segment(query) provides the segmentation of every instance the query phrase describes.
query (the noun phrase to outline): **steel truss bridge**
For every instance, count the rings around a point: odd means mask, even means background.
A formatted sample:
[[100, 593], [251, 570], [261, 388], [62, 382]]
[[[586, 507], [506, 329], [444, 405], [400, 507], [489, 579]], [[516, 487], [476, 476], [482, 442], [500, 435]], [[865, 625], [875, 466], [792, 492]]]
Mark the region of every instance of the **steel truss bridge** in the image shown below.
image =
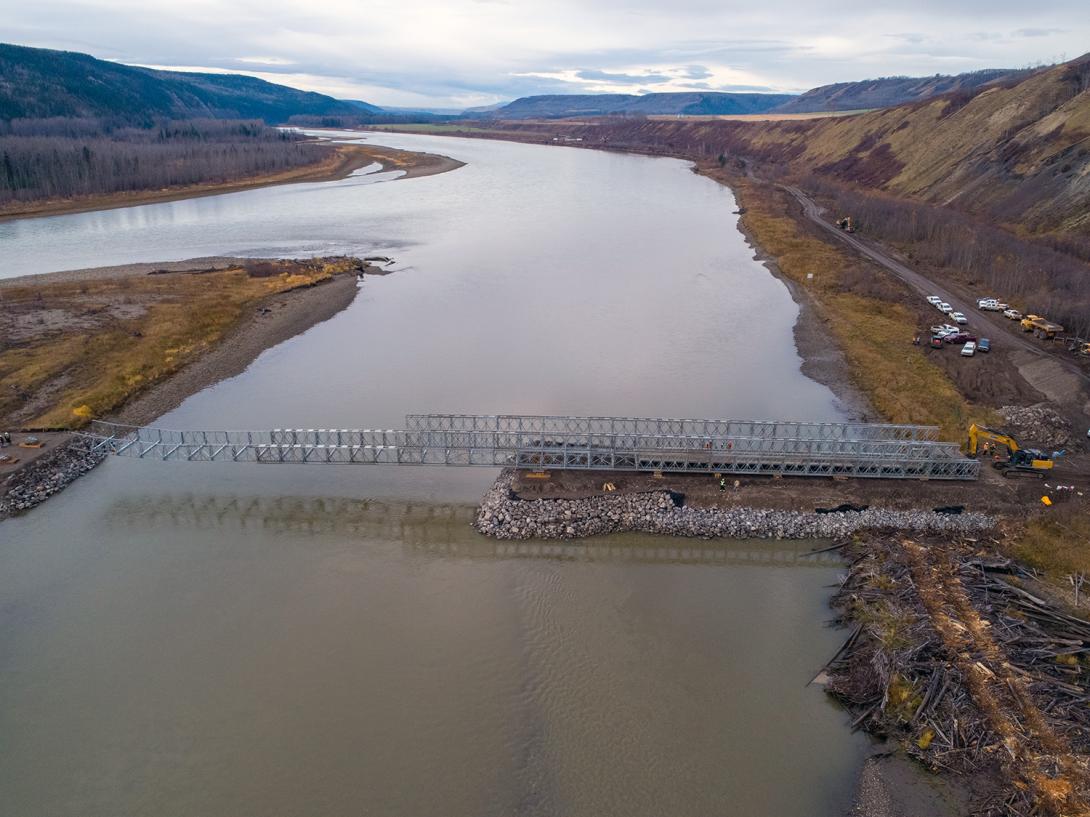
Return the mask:
[[819, 423], [564, 416], [426, 414], [406, 416], [405, 429], [277, 429], [253, 431], [193, 431], [127, 426], [97, 421], [79, 435], [90, 450], [143, 459], [213, 462], [373, 464], [475, 466], [498, 468], [710, 473], [742, 475], [969, 480], [979, 477], [979, 463], [962, 455], [957, 444], [939, 441], [937, 427], [893, 424]]

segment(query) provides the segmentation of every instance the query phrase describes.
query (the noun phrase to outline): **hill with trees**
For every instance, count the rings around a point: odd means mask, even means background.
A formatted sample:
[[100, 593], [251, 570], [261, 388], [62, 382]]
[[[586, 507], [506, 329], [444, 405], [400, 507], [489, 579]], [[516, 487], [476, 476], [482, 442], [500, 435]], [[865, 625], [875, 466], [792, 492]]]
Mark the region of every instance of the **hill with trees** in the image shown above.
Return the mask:
[[990, 84], [1011, 81], [1027, 75], [1029, 70], [989, 69], [957, 75], [937, 75], [929, 77], [888, 77], [820, 86], [793, 98], [777, 107], [775, 111], [779, 113], [802, 113], [865, 110], [890, 107], [918, 101], [953, 92], [966, 92]]
[[328, 116], [351, 116], [375, 107], [365, 103], [340, 101], [326, 95], [294, 89], [249, 76], [161, 71], [104, 61], [85, 54], [0, 44], [0, 120], [64, 117], [103, 118], [145, 123], [158, 119], [260, 119], [270, 124], [286, 122], [293, 115]]
[[543, 95], [524, 97], [479, 115], [499, 119], [550, 118], [626, 115], [638, 116], [655, 115], [719, 115], [764, 113], [792, 99], [792, 95], [782, 94], [710, 92], [678, 92], [674, 93], [624, 94], [579, 94]]

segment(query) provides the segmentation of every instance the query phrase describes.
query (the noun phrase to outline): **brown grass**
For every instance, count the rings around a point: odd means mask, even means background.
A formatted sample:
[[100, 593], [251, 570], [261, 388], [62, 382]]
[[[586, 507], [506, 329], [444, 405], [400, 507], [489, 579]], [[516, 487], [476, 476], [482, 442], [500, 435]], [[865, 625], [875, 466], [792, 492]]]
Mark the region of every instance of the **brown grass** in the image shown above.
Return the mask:
[[302, 287], [312, 286], [354, 268], [357, 259], [320, 259], [302, 262], [278, 262], [279, 269], [269, 270], [267, 262], [255, 269], [256, 275], [243, 268], [196, 273], [177, 273], [4, 288], [5, 320], [18, 321], [23, 331], [5, 333], [14, 340], [0, 344], [0, 381], [6, 385], [0, 395], [0, 427], [21, 426], [30, 429], [77, 427], [119, 408], [126, 400], [171, 375], [222, 340], [262, 299]]
[[1062, 504], [1058, 503], [1026, 521], [1019, 531], [1007, 539], [1007, 549], [1010, 554], [1021, 561], [1046, 573], [1053, 583], [1062, 588], [1066, 587], [1066, 576], [1082, 573], [1090, 575], [1090, 516], [1082, 503]]
[[[872, 109], [856, 109], [858, 110], [793, 113], [726, 114], [722, 115], [688, 115], [681, 117], [681, 121], [724, 121], [757, 122], [805, 121], [814, 119], [835, 118], [857, 115], [868, 112]], [[680, 118], [675, 115], [649, 115], [648, 119], [654, 121], [676, 121]]]
[[[888, 422], [939, 425], [944, 439], [962, 439], [969, 424], [977, 419], [986, 420], [989, 412], [972, 404], [962, 396], [949, 376], [926, 356], [925, 349], [910, 343], [918, 325], [915, 315], [903, 305], [865, 294], [868, 288], [854, 282], [859, 272], [847, 273], [860, 263], [832, 244], [809, 233], [789, 212], [787, 200], [770, 186], [743, 179], [730, 180], [746, 211], [742, 220], [762, 249], [774, 257], [782, 272], [812, 295], [817, 309], [850, 364], [856, 384]], [[863, 275], [874, 277], [887, 276], [884, 271], [868, 265]]]

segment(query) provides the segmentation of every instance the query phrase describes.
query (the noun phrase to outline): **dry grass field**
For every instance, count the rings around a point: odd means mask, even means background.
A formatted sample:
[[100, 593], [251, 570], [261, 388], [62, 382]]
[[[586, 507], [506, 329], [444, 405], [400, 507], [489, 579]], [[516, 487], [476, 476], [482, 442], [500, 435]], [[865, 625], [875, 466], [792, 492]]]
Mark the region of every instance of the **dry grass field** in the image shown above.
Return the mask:
[[910, 344], [917, 322], [915, 316], [897, 301], [897, 293], [883, 291], [894, 285], [881, 270], [864, 265], [840, 248], [808, 232], [790, 213], [786, 192], [741, 178], [730, 182], [746, 211], [742, 220], [762, 249], [775, 258], [781, 272], [809, 293], [827, 327], [850, 364], [855, 382], [887, 422], [939, 425], [944, 439], [961, 440], [970, 422], [988, 419], [990, 410], [969, 404], [943, 369], [927, 357], [923, 347]]
[[336, 274], [356, 271], [360, 261], [349, 258], [329, 258], [304, 261], [258, 262], [224, 270], [105, 277], [101, 279], [0, 285], [0, 383], [0, 428], [54, 429], [79, 427], [93, 417], [107, 415], [131, 397], [160, 382], [216, 345], [267, 298], [328, 280]]

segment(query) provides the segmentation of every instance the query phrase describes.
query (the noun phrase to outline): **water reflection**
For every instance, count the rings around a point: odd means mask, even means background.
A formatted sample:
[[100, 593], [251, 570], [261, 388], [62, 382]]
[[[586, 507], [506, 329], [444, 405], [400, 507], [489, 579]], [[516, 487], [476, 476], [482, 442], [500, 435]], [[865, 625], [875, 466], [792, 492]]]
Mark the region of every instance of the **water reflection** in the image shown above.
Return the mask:
[[810, 554], [816, 546], [813, 541], [671, 539], [641, 534], [627, 534], [566, 541], [503, 541], [480, 535], [470, 527], [475, 508], [467, 505], [325, 497], [166, 494], [128, 495], [112, 503], [104, 514], [108, 525], [138, 529], [265, 532], [277, 534], [350, 535], [364, 541], [376, 539], [399, 541], [409, 550], [441, 557], [484, 559], [557, 559], [578, 561], [724, 565], [769, 565], [828, 569], [841, 563], [834, 553]]
[[[803, 558], [808, 542], [703, 542], [632, 535], [575, 542], [495, 542], [474, 533], [468, 508], [495, 474], [484, 470], [334, 466], [296, 469], [113, 460], [30, 514], [0, 523], [0, 789], [4, 814], [283, 817], [572, 815], [576, 817], [738, 814], [801, 817], [842, 814], [862, 741], [808, 681], [844, 638], [823, 625], [837, 568], [833, 557]], [[673, 161], [491, 142], [397, 136], [398, 146], [451, 154], [470, 163], [456, 172], [387, 185], [356, 177], [327, 185], [292, 185], [148, 207], [0, 224], [4, 274], [231, 253], [349, 253], [397, 256], [401, 272], [367, 281], [350, 309], [262, 355], [245, 373], [196, 395], [159, 423], [180, 428], [395, 425], [410, 411], [840, 418], [830, 392], [802, 376], [790, 329], [797, 311], [783, 286], [756, 264], [737, 230], [730, 193]]]

